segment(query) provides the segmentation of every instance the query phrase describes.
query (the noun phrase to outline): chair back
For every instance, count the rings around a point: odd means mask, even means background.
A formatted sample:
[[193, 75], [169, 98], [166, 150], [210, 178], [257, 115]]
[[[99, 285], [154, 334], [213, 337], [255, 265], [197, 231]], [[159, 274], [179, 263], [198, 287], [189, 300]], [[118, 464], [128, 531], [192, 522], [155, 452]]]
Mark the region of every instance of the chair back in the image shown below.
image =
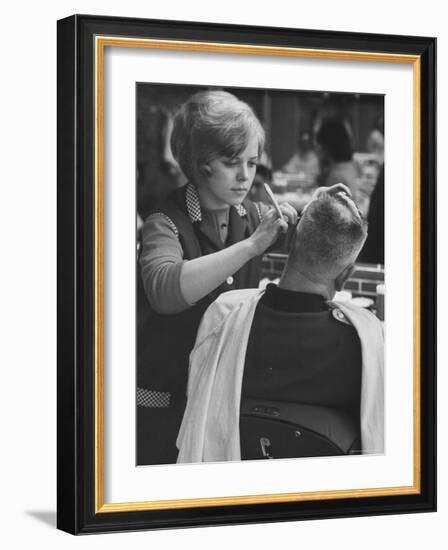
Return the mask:
[[353, 454], [361, 453], [361, 445], [359, 427], [346, 413], [338, 410], [319, 406], [251, 399], [246, 399], [241, 402], [240, 431], [241, 455], [242, 460], [303, 457], [329, 456]]

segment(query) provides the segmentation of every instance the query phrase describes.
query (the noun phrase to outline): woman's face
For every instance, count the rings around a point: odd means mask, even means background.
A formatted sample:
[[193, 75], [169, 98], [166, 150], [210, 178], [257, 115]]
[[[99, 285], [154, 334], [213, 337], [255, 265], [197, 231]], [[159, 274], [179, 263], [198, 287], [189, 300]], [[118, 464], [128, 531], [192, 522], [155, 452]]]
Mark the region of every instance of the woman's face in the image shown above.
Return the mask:
[[218, 209], [241, 204], [248, 193], [252, 184], [255, 175], [258, 158], [258, 141], [255, 135], [250, 137], [246, 149], [237, 156], [232, 158], [224, 157], [219, 157], [209, 162], [205, 168], [207, 174], [197, 185], [200, 201], [202, 206], [208, 209]]

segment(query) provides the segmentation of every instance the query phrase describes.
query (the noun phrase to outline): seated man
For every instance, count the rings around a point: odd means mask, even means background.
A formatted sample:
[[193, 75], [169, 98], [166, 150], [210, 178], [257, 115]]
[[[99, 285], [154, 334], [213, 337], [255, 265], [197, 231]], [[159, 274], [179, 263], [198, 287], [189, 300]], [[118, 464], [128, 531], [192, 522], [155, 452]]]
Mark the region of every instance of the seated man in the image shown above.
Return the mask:
[[209, 308], [204, 315], [190, 360], [187, 407], [177, 441], [179, 451], [178, 462], [241, 460], [240, 431], [240, 405], [248, 398], [253, 398], [326, 407], [343, 412], [358, 428], [363, 453], [382, 453], [384, 448], [383, 435], [383, 376], [384, 346], [382, 325], [372, 313], [356, 306], [331, 301], [350, 275], [367, 235], [367, 228], [351, 198], [344, 191], [331, 195], [323, 191], [309, 203], [298, 224], [287, 262], [278, 286], [270, 284], [264, 292], [258, 289], [237, 290], [222, 294]]

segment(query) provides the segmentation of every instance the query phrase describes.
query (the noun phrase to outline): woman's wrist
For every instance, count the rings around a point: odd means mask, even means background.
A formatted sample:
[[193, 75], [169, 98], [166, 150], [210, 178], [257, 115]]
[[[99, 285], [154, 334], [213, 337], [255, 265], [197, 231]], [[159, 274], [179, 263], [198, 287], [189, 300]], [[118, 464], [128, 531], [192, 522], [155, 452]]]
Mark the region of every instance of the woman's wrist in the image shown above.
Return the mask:
[[262, 249], [260, 249], [260, 246], [258, 242], [254, 237], [252, 234], [251, 236], [241, 242], [240, 244], [244, 246], [246, 250], [248, 257], [249, 260], [263, 253], [265, 251]]

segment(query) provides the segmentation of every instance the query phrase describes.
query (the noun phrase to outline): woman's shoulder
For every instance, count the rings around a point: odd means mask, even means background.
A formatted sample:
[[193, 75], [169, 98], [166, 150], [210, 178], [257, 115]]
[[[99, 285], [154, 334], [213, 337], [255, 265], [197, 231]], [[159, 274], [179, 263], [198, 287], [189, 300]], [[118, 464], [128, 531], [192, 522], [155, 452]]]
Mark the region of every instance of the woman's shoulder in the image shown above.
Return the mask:
[[157, 212], [157, 211], [149, 215], [144, 222], [142, 227], [142, 231], [143, 235], [148, 234], [154, 235], [160, 232], [174, 233], [177, 238], [179, 238], [179, 232], [178, 228], [176, 224], [170, 216], [161, 211]]
[[185, 185], [171, 192], [158, 206], [153, 208], [149, 216], [145, 219], [145, 224], [161, 223], [168, 224], [176, 233], [178, 237], [179, 233], [189, 232], [191, 227], [191, 222], [195, 221], [192, 206], [188, 204], [187, 190]]

